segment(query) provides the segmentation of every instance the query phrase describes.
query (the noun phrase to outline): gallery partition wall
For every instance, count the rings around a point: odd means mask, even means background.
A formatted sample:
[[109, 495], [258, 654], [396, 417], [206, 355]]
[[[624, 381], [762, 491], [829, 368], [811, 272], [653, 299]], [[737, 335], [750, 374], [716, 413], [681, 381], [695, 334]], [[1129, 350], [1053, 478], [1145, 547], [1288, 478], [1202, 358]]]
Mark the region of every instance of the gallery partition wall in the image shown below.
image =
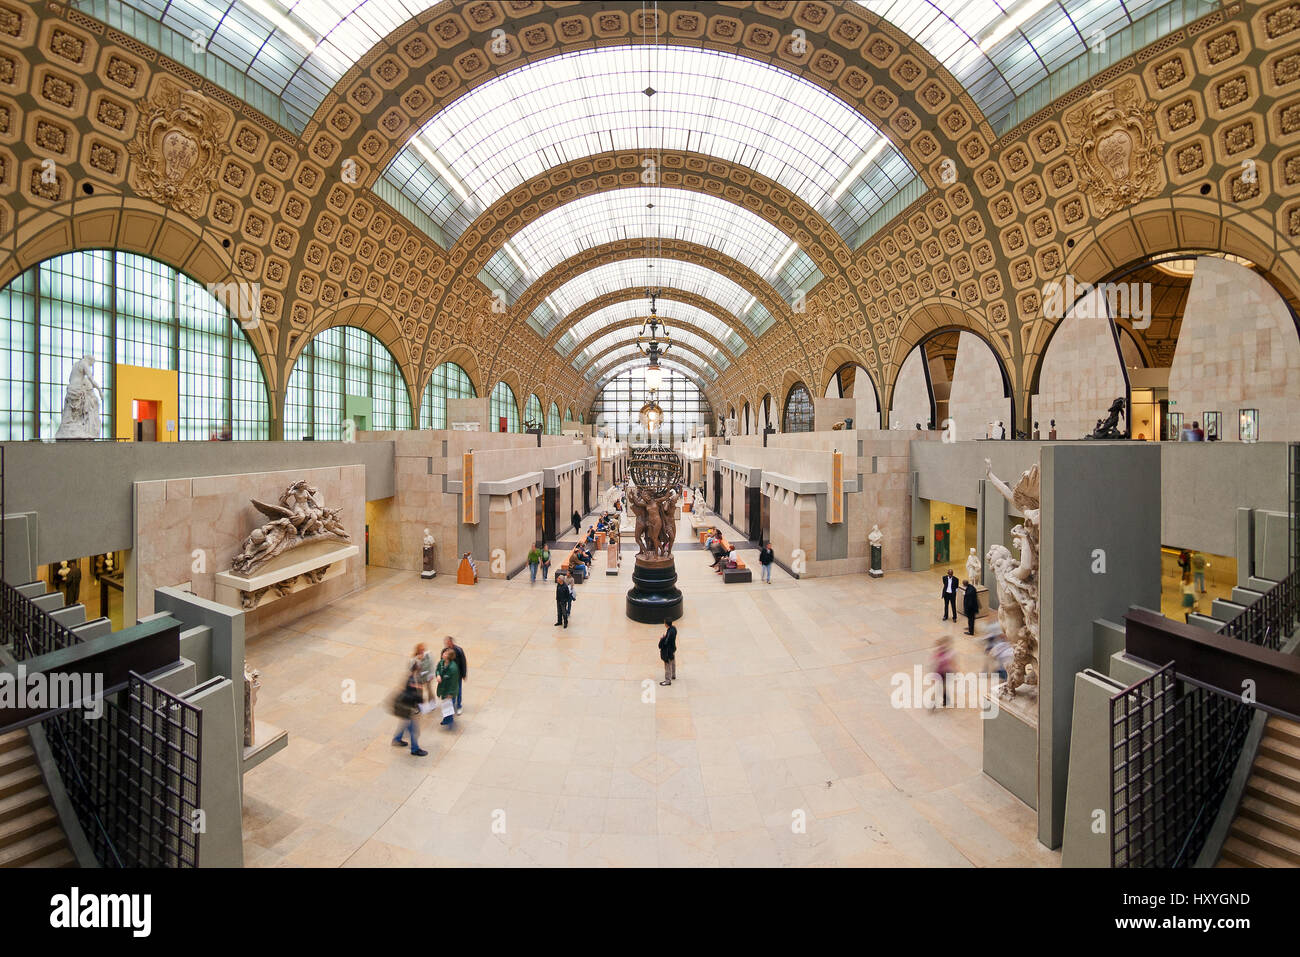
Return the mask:
[[116, 365], [177, 373], [179, 400], [174, 436], [182, 440], [269, 439], [270, 403], [257, 356], [239, 325], [206, 287], [162, 262], [134, 254], [107, 250], [86, 250], [53, 257], [23, 272], [0, 293], [0, 440], [52, 438], [58, 428], [67, 381], [74, 364], [87, 355], [95, 358], [94, 375], [105, 393], [101, 405], [101, 438], [114, 437]]
[[368, 430], [410, 429], [413, 420], [405, 381], [396, 362], [383, 344], [368, 332], [351, 326], [336, 326], [321, 332], [308, 344], [294, 365], [286, 393], [284, 439], [311, 437], [318, 440], [338, 440], [343, 438], [343, 420], [364, 414]]

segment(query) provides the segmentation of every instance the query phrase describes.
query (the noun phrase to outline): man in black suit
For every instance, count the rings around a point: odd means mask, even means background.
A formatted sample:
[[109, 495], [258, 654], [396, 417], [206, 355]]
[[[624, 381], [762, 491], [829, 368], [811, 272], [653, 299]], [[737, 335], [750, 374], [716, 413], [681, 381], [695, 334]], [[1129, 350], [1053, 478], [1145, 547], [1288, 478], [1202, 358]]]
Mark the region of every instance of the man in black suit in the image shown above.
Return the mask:
[[944, 610], [943, 620], [948, 620], [948, 612], [951, 607], [953, 621], [957, 621], [956, 598], [958, 587], [958, 581], [950, 568], [942, 579], [942, 595]]

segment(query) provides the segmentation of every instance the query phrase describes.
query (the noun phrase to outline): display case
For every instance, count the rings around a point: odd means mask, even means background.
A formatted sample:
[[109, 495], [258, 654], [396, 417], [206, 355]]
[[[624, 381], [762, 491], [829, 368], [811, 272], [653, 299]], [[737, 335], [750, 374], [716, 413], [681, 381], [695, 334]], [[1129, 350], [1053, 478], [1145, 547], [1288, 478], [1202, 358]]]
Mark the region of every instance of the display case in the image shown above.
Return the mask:
[[1239, 439], [1243, 442], [1255, 442], [1259, 440], [1258, 409], [1240, 409], [1239, 414]]
[[1183, 413], [1179, 412], [1169, 412], [1166, 417], [1165, 441], [1182, 441], [1181, 437], [1183, 425]]
[[1223, 439], [1222, 428], [1222, 417], [1220, 411], [1206, 411], [1202, 413], [1202, 419], [1205, 436], [1205, 441], [1219, 441]]

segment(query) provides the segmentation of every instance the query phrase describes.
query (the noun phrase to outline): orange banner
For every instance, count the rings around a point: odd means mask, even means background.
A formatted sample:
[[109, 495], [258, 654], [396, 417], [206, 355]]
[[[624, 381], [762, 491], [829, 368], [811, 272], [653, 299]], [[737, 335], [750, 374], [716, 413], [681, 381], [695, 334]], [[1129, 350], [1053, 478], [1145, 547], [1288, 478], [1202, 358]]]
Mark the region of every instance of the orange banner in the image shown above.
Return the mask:
[[476, 524], [476, 485], [474, 477], [474, 452], [464, 452], [463, 457], [463, 478], [462, 482], [463, 490], [462, 496], [463, 504], [463, 522], [470, 524]]
[[828, 524], [837, 524], [843, 522], [843, 453], [835, 451], [832, 458], [832, 474], [830, 488], [828, 511]]

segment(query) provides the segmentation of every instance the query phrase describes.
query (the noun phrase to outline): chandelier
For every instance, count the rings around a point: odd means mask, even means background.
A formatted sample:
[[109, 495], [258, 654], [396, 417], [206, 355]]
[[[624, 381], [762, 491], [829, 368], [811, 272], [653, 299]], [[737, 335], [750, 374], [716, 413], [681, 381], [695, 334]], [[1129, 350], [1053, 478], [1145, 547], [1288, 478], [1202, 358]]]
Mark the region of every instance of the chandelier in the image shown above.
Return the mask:
[[647, 295], [650, 300], [650, 316], [641, 328], [635, 341], [636, 348], [648, 361], [645, 377], [646, 387], [653, 393], [662, 386], [663, 372], [660, 366], [660, 361], [668, 352], [672, 345], [671, 336], [665, 324], [661, 323], [657, 316], [657, 301], [659, 290], [647, 290]]

